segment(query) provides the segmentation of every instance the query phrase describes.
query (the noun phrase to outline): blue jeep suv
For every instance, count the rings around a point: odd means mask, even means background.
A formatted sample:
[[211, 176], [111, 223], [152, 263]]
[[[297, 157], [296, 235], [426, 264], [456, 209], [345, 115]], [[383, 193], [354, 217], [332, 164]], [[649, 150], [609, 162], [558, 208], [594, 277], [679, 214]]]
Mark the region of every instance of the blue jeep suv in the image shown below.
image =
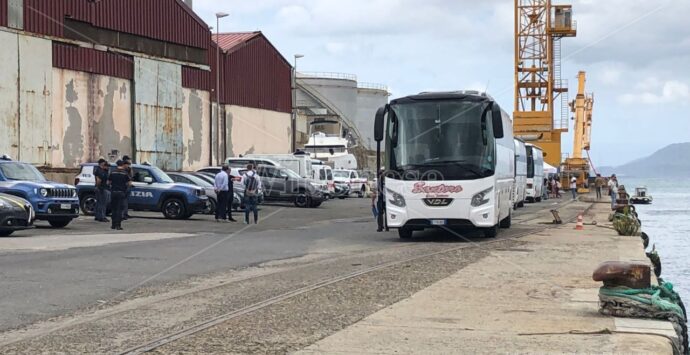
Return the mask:
[[[150, 165], [133, 164], [132, 168], [134, 173], [133, 186], [128, 197], [129, 209], [137, 211], [146, 211], [161, 212], [168, 219], [187, 219], [197, 213], [203, 213], [207, 208], [209, 201], [203, 188], [187, 184], [175, 183], [168, 175], [158, 168]], [[75, 183], [82, 210], [86, 215], [93, 215], [95, 211], [95, 181], [94, 170], [98, 165], [94, 163], [82, 164], [80, 174], [75, 178]], [[114, 164], [111, 169], [115, 169]]]
[[32, 164], [14, 161], [3, 155], [0, 159], [0, 192], [20, 197], [30, 202], [35, 212], [36, 219], [46, 221], [53, 227], [58, 228], [66, 227], [71, 221], [79, 216], [79, 202], [76, 190], [74, 186], [48, 181]]

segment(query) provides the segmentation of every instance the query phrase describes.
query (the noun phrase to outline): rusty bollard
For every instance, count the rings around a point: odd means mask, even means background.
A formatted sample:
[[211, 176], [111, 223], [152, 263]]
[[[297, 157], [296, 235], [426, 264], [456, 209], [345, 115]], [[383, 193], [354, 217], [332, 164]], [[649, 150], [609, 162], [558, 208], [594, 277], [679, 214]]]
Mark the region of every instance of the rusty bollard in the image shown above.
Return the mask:
[[603, 282], [605, 287], [612, 287], [623, 286], [636, 289], [642, 289], [651, 287], [651, 271], [649, 265], [641, 262], [631, 262], [609, 261], [600, 264], [595, 270], [593, 274], [593, 280]]

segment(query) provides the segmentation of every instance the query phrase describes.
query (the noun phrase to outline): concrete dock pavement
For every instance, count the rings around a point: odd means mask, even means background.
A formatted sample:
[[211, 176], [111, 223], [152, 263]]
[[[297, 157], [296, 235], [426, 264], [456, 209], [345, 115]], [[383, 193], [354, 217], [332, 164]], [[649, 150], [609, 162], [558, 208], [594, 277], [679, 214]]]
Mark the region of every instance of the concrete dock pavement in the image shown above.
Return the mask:
[[[325, 338], [302, 350], [299, 354], [361, 353], [366, 354], [435, 353], [488, 354], [515, 353], [606, 353], [673, 354], [672, 341], [677, 341], [672, 325], [663, 321], [628, 319], [607, 317], [598, 313], [598, 291], [600, 284], [592, 280], [592, 272], [601, 261], [647, 261], [640, 239], [636, 237], [620, 237], [610, 228], [608, 203], [593, 204], [584, 217], [585, 230], [575, 230], [575, 223], [570, 223], [522, 238], [520, 246], [503, 249], [491, 249], [488, 256], [400, 302], [371, 315], [339, 332]], [[585, 209], [590, 204], [577, 201], [569, 207]], [[596, 220], [597, 226], [587, 225]]]

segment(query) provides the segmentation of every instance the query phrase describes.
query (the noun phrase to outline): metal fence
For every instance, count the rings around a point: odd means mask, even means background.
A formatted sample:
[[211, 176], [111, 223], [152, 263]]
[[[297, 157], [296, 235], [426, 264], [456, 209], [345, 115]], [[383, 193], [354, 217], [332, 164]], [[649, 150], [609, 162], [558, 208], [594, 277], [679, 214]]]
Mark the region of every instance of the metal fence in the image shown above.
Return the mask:
[[314, 78], [335, 79], [346, 80], [357, 81], [357, 76], [353, 74], [342, 73], [330, 72], [298, 72], [297, 75], [298, 78]]

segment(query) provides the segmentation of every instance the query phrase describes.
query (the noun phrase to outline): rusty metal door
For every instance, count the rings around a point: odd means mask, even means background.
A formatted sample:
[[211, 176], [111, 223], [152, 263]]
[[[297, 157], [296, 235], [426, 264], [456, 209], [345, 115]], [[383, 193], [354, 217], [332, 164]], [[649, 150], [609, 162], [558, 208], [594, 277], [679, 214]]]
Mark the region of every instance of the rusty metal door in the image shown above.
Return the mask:
[[140, 162], [146, 161], [165, 170], [180, 170], [183, 165], [184, 154], [182, 120], [183, 94], [181, 80], [181, 65], [136, 57], [135, 62], [135, 119], [137, 158]]
[[7, 154], [14, 158], [18, 158], [19, 130], [19, 112], [18, 108], [19, 90], [18, 61], [18, 39], [16, 34], [0, 31], [0, 65], [0, 102], [0, 126], [2, 129], [2, 136], [0, 139], [0, 155]]

